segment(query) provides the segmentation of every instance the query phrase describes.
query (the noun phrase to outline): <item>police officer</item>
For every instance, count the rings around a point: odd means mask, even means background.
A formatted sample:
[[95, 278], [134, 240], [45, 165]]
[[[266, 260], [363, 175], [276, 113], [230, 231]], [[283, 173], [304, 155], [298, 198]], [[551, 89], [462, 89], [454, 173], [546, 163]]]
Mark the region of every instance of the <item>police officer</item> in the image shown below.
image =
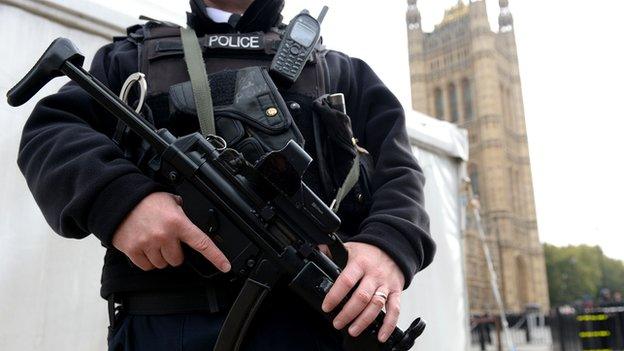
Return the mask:
[[[103, 270], [101, 295], [112, 305], [109, 350], [207, 350], [212, 348], [239, 285], [226, 279], [202, 280], [185, 266], [181, 244], [185, 242], [226, 274], [231, 268], [227, 259], [209, 238], [186, 217], [179, 198], [162, 185], [144, 174], [110, 138], [118, 127], [88, 95], [71, 82], [57, 93], [41, 100], [24, 127], [18, 163], [46, 219], [55, 231], [67, 238], [83, 238], [93, 232], [107, 249]], [[280, 89], [306, 142], [306, 151], [315, 156], [314, 138], [311, 116], [320, 109], [311, 93], [321, 91], [318, 85], [325, 84], [328, 91], [344, 93], [354, 136], [370, 159], [371, 167], [363, 167], [359, 183], [346, 200], [340, 212], [343, 222], [341, 233], [347, 241], [348, 264], [323, 302], [323, 310], [329, 312], [336, 308], [353, 288], [353, 293], [330, 325], [290, 294], [284, 286], [278, 287], [253, 322], [244, 345], [244, 350], [340, 350], [340, 336], [337, 330], [347, 329], [350, 335], [358, 336], [385, 306], [387, 315], [377, 337], [384, 342], [398, 322], [401, 291], [408, 286], [413, 276], [431, 262], [435, 248], [428, 234], [428, 218], [423, 207], [423, 174], [410, 152], [403, 111], [398, 101], [364, 62], [335, 51], [326, 51], [322, 56], [326, 74], [316, 82], [303, 82]], [[244, 43], [236, 33], [270, 32], [280, 25], [283, 0], [192, 0], [187, 22], [199, 35], [234, 34], [238, 43]], [[93, 60], [91, 72], [114, 91], [119, 91], [126, 77], [153, 64], [160, 56], [145, 53], [143, 44], [150, 32], [145, 25], [129, 28], [129, 35], [101, 48]], [[161, 94], [153, 93], [148, 100], [157, 127], [175, 128], [190, 122], [166, 120]], [[322, 187], [320, 166], [316, 165], [306, 174], [306, 182], [325, 199], [331, 199]], [[169, 49], [161, 51], [165, 68], [184, 63], [167, 55]], [[258, 53], [224, 51], [239, 60]], [[144, 71], [155, 84], [166, 78]], [[230, 57], [222, 53], [219, 59], [227, 68]], [[151, 27], [170, 26], [164, 23], [151, 22]]]

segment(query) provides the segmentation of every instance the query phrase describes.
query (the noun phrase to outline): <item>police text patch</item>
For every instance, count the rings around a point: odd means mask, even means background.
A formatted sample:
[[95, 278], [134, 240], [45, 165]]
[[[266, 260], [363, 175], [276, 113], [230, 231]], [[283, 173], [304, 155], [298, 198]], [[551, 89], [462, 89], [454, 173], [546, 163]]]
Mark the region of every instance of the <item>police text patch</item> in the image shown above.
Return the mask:
[[264, 36], [260, 33], [250, 33], [248, 34], [218, 34], [208, 35], [206, 43], [207, 47], [211, 49], [226, 49], [249, 50], [264, 50]]

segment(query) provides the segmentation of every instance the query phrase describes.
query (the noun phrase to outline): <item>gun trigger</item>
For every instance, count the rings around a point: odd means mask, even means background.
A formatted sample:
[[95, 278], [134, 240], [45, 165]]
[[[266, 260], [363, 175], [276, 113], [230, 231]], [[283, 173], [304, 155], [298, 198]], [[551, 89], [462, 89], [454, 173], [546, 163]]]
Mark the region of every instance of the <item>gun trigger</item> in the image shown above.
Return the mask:
[[208, 225], [207, 233], [209, 234], [213, 234], [217, 232], [218, 228], [218, 219], [216, 213], [213, 209], [209, 209], [207, 214], [206, 221]]

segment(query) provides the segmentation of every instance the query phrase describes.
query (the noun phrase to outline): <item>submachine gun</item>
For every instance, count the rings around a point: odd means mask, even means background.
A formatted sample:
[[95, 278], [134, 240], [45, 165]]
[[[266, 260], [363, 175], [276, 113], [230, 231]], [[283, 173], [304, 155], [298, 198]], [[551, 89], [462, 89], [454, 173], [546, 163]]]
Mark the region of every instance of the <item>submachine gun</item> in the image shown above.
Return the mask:
[[[160, 161], [157, 171], [183, 199], [183, 207], [189, 219], [210, 236], [231, 262], [233, 271], [246, 279], [241, 292], [229, 313], [215, 347], [219, 351], [230, 351], [238, 349], [254, 312], [278, 279], [286, 279], [292, 291], [320, 313], [322, 301], [341, 271], [340, 267], [318, 250], [317, 245], [323, 243], [337, 244], [344, 249], [335, 233], [341, 223], [339, 219], [300, 179], [312, 159], [301, 147], [292, 140], [281, 150], [269, 153], [254, 165], [249, 164], [240, 153], [227, 147], [218, 136], [204, 138], [199, 132], [177, 138], [166, 129], [157, 130], [98, 80], [82, 68], [84, 58], [69, 39], [59, 38], [52, 43], [35, 65], [21, 81], [7, 93], [8, 102], [12, 107], [24, 104], [53, 78], [66, 75], [91, 95], [96, 101], [150, 145]], [[366, 331], [356, 338], [349, 337], [345, 331], [345, 349], [355, 351], [398, 351], [410, 349], [426, 326], [419, 318], [404, 332], [396, 328], [386, 343], [380, 343], [376, 336], [384, 317], [383, 311]], [[197, 271], [202, 271], [202, 265], [210, 265], [208, 261], [200, 259], [196, 255], [186, 258]], [[325, 314], [328, 319], [334, 314]]]

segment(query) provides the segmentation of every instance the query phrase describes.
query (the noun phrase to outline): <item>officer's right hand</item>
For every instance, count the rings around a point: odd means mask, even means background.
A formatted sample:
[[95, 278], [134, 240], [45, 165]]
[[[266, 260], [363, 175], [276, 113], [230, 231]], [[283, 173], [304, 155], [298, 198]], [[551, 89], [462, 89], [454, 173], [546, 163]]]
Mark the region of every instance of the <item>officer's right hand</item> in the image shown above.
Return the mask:
[[161, 269], [170, 265], [175, 267], [183, 264], [184, 258], [181, 246], [182, 242], [199, 252], [219, 269], [224, 272], [228, 272], [231, 266], [227, 258], [216, 246], [211, 239], [188, 219], [181, 206], [181, 198], [166, 192], [156, 192], [147, 196], [131, 211], [118, 228], [113, 237], [112, 245], [128, 256], [133, 263], [145, 271], [157, 268]]

